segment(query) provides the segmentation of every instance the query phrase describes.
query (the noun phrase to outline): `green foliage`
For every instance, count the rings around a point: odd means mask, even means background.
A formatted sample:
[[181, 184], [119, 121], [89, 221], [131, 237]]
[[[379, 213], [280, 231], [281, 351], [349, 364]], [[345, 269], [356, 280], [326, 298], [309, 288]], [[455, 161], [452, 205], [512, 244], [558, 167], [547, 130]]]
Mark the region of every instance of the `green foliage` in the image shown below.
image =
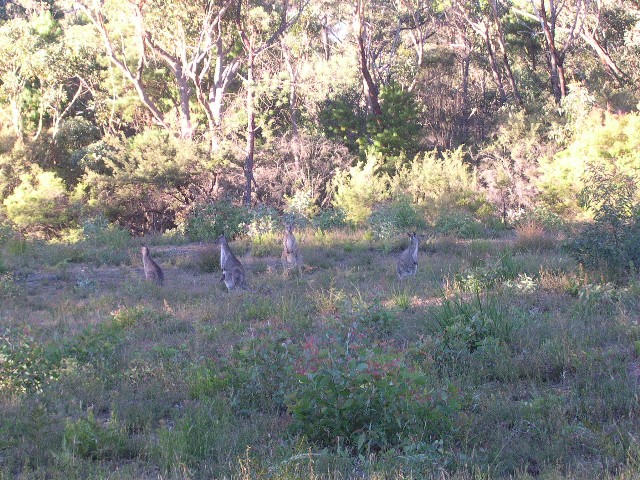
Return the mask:
[[413, 156], [419, 151], [418, 136], [421, 128], [418, 118], [418, 108], [412, 93], [404, 90], [398, 83], [392, 83], [381, 86], [379, 96], [382, 112], [381, 118], [370, 117], [367, 121], [367, 135], [359, 139], [361, 152], [366, 152], [367, 156], [374, 154], [380, 155], [384, 160], [382, 168], [393, 175], [397, 167], [396, 162], [404, 163], [404, 158]]
[[409, 197], [411, 201], [424, 207], [427, 212], [434, 216], [451, 213], [452, 210], [464, 210], [473, 214], [491, 210], [486, 200], [480, 192], [478, 188], [476, 176], [465, 162], [463, 150], [460, 148], [454, 151], [446, 151], [439, 154], [436, 150], [417, 155], [413, 161], [402, 166], [394, 176], [389, 180], [391, 192], [394, 197]]
[[256, 338], [248, 338], [236, 345], [228, 358], [222, 374], [226, 379], [226, 388], [231, 399], [231, 405], [235, 411], [245, 414], [253, 412], [281, 412], [285, 410], [285, 397], [293, 388], [292, 368], [294, 361], [294, 355], [297, 349], [291, 345], [288, 332], [277, 332], [261, 331]]
[[275, 209], [262, 205], [258, 205], [249, 212], [249, 219], [245, 228], [247, 235], [253, 239], [258, 239], [266, 235], [272, 235], [281, 230], [282, 226], [279, 213]]
[[477, 268], [470, 272], [461, 271], [455, 274], [455, 282], [457, 286], [466, 291], [477, 292], [487, 289], [504, 282], [516, 279], [522, 271], [522, 267], [509, 250], [505, 250], [497, 261], [486, 266]]
[[346, 226], [346, 220], [344, 212], [339, 209], [324, 209], [312, 219], [312, 225], [316, 228], [322, 231], [325, 231]]
[[187, 218], [186, 225], [186, 233], [192, 240], [213, 240], [224, 233], [228, 238], [232, 238], [244, 231], [245, 225], [250, 221], [250, 214], [246, 208], [242, 206], [237, 206], [229, 202], [220, 201], [218, 202], [203, 204], [199, 204], [194, 207]]
[[63, 181], [52, 172], [36, 171], [31, 175], [23, 175], [19, 186], [3, 202], [9, 219], [18, 229], [24, 232], [49, 239], [59, 235], [66, 228], [73, 225], [77, 215], [71, 208], [70, 200], [65, 187]]
[[450, 417], [457, 409], [457, 401], [443, 389], [435, 385], [428, 375], [410, 366], [402, 351], [377, 343], [367, 348], [356, 343], [333, 343], [327, 348], [321, 348], [313, 337], [309, 337], [304, 347], [303, 360], [297, 368], [298, 389], [289, 397], [288, 405], [293, 418], [291, 427], [294, 432], [304, 435], [311, 441], [323, 446], [349, 448], [353, 453], [367, 454], [396, 447], [409, 448], [447, 438], [451, 428]]
[[107, 246], [115, 250], [123, 250], [129, 243], [131, 236], [129, 232], [113, 224], [110, 224], [105, 217], [100, 216], [84, 221], [82, 227], [83, 235], [86, 242], [95, 246]]
[[182, 223], [191, 205], [204, 198], [204, 182], [208, 182], [210, 163], [200, 144], [180, 140], [163, 131], [150, 130], [131, 139], [126, 143], [117, 138], [107, 137], [87, 148], [87, 152], [82, 161], [87, 171], [77, 189], [77, 195], [85, 201], [88, 215], [103, 214], [112, 222], [125, 226], [138, 233], [164, 231]]
[[316, 204], [312, 192], [309, 190], [296, 190], [292, 196], [285, 196], [286, 207], [285, 210], [285, 216], [288, 221], [300, 224], [306, 223], [313, 218], [319, 213], [319, 209]]
[[504, 306], [498, 299], [490, 297], [482, 297], [478, 291], [473, 299], [467, 300], [462, 297], [445, 298], [440, 306], [433, 310], [432, 315], [436, 327], [435, 333], [442, 357], [441, 359], [446, 362], [448, 358], [456, 357], [464, 353], [472, 353], [480, 349], [492, 349], [498, 345], [506, 345], [510, 343], [515, 330], [519, 325], [515, 323]]
[[88, 411], [86, 418], [82, 418], [74, 421], [68, 419], [65, 425], [63, 436], [63, 449], [72, 455], [93, 460], [111, 460], [121, 458], [130, 458], [133, 454], [131, 442], [126, 433], [112, 419], [105, 425], [101, 425], [94, 416], [92, 411]]
[[584, 180], [589, 164], [606, 162], [616, 167], [621, 173], [634, 176], [640, 169], [640, 114], [634, 113], [623, 115], [613, 115], [595, 109], [586, 120], [570, 145], [551, 159], [541, 159], [541, 175], [537, 185], [540, 190], [540, 198], [545, 206], [553, 212], [566, 216], [575, 215], [579, 212], [580, 193], [585, 186]]
[[200, 405], [191, 405], [186, 408], [184, 413], [176, 419], [174, 428], [163, 428], [159, 430], [157, 444], [153, 454], [158, 460], [164, 471], [171, 471], [178, 465], [186, 465], [190, 467], [197, 467], [199, 463], [205, 460], [209, 462], [219, 460], [233, 445], [232, 440], [236, 422], [227, 403], [221, 398], [203, 401]]
[[0, 394], [24, 394], [28, 392], [40, 391], [45, 383], [49, 380], [57, 377], [57, 372], [54, 364], [44, 354], [43, 347], [27, 334], [18, 333], [7, 329], [0, 336]]
[[437, 220], [434, 227], [435, 231], [447, 235], [451, 235], [469, 239], [478, 238], [484, 233], [484, 229], [481, 223], [468, 213], [462, 212], [453, 212], [453, 213], [441, 215]]
[[62, 121], [59, 127], [55, 140], [46, 146], [47, 150], [47, 161], [52, 162], [55, 166], [55, 171], [60, 178], [62, 178], [67, 186], [71, 187], [75, 186], [84, 172], [83, 158], [87, 152], [86, 147], [100, 139], [98, 130], [96, 126], [87, 120], [81, 117], [73, 117]]
[[589, 269], [603, 268], [614, 276], [619, 276], [631, 269], [636, 272], [640, 266], [640, 208], [635, 198], [637, 187], [635, 178], [619, 170], [616, 165], [589, 163], [584, 180], [585, 185], [580, 196], [582, 206], [593, 211], [594, 223], [586, 225], [577, 237], [568, 246], [575, 258]]
[[366, 131], [366, 112], [360, 105], [360, 93], [355, 90], [340, 94], [334, 98], [325, 100], [321, 105], [319, 119], [321, 125], [325, 133], [331, 138], [341, 142], [346, 145], [352, 153], [356, 153], [359, 149], [358, 140], [364, 136]]
[[403, 89], [401, 85], [392, 82], [381, 86], [379, 97], [382, 113], [380, 118], [367, 114], [359, 105], [359, 95], [354, 92], [344, 94], [332, 100], [327, 100], [321, 110], [320, 119], [326, 132], [332, 138], [338, 139], [347, 145], [354, 154], [358, 149], [362, 158], [379, 155], [385, 161], [379, 166], [390, 173], [395, 171], [397, 159], [407, 157], [411, 157], [419, 150], [417, 137], [421, 127], [418, 118], [418, 106], [412, 93]]
[[347, 171], [336, 172], [333, 183], [335, 190], [332, 206], [343, 211], [348, 222], [357, 225], [363, 224], [370, 216], [375, 205], [388, 198], [388, 179], [386, 175], [380, 175], [381, 159], [376, 155], [370, 155], [366, 162], [361, 162]]
[[417, 206], [413, 204], [405, 197], [391, 202], [382, 204], [375, 208], [368, 219], [370, 229], [376, 237], [386, 239], [395, 237], [400, 233], [412, 230], [420, 230], [426, 227], [426, 223]]

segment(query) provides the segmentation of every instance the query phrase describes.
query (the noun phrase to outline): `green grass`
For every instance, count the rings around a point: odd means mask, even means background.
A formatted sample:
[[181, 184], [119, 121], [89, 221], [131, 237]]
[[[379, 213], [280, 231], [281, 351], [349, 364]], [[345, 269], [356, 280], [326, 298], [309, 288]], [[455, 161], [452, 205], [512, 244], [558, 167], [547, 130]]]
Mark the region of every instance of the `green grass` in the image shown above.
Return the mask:
[[632, 478], [640, 467], [639, 424], [640, 363], [639, 286], [603, 283], [579, 270], [558, 248], [516, 238], [474, 238], [434, 237], [421, 248], [418, 275], [400, 284], [394, 263], [405, 239], [374, 240], [355, 230], [300, 231], [299, 241], [306, 267], [301, 275], [283, 276], [277, 238], [258, 245], [244, 239], [232, 244], [248, 272], [249, 291], [229, 292], [220, 284], [219, 253], [209, 245], [157, 238], [149, 242], [167, 277], [164, 288], [143, 281], [138, 241], [113, 232], [93, 244], [4, 244], [0, 277], [0, 478], [270, 478], [277, 479], [400, 478]]

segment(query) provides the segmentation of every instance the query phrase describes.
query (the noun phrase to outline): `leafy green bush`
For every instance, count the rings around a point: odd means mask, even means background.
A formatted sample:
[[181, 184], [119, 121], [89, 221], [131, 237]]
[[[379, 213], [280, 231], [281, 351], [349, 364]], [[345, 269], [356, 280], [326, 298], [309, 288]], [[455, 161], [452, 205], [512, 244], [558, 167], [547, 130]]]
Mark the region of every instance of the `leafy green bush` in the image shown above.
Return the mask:
[[0, 394], [14, 393], [19, 394], [41, 390], [44, 384], [49, 380], [57, 376], [57, 371], [53, 362], [49, 361], [44, 354], [43, 347], [28, 335], [7, 330], [0, 335]]
[[586, 187], [590, 179], [588, 164], [605, 162], [616, 166], [619, 172], [628, 175], [635, 175], [640, 169], [640, 114], [634, 113], [623, 115], [616, 115], [594, 110], [586, 121], [570, 145], [551, 159], [542, 158], [540, 168], [541, 173], [537, 186], [540, 191], [540, 200], [548, 209], [565, 217], [579, 213], [581, 190]]
[[434, 150], [417, 155], [413, 161], [406, 164], [390, 179], [390, 187], [393, 198], [408, 196], [414, 203], [428, 207], [436, 214], [442, 211], [449, 211], [453, 209], [464, 209], [473, 213], [484, 205], [486, 201], [478, 192], [476, 175], [464, 161], [464, 152], [460, 148], [453, 151], [438, 152]]
[[304, 358], [297, 367], [298, 388], [290, 395], [288, 404], [292, 417], [291, 429], [322, 446], [345, 447], [357, 454], [367, 454], [394, 447], [406, 448], [443, 439], [451, 432], [451, 414], [457, 410], [457, 401], [435, 384], [428, 375], [411, 367], [407, 362], [402, 351], [377, 343], [370, 347], [352, 343], [343, 348], [341, 341], [333, 343], [330, 348], [320, 348], [311, 336], [304, 345]]
[[233, 205], [231, 202], [220, 201], [211, 203], [198, 205], [192, 210], [187, 219], [186, 226], [186, 233], [191, 239], [200, 241], [207, 240], [213, 240], [224, 233], [230, 238], [232, 238], [241, 233], [250, 219], [249, 213], [246, 207]]
[[108, 246], [114, 249], [124, 249], [130, 240], [131, 236], [129, 232], [113, 224], [109, 223], [107, 218], [103, 216], [99, 216], [85, 221], [82, 226], [83, 234], [85, 241], [93, 245], [100, 246]]
[[371, 230], [377, 238], [389, 238], [397, 236], [400, 232], [412, 230], [419, 230], [426, 227], [426, 222], [416, 206], [411, 203], [406, 197], [392, 202], [383, 204], [375, 209], [370, 216], [368, 220]]
[[339, 209], [326, 209], [317, 214], [312, 220], [312, 225], [319, 230], [324, 231], [330, 230], [336, 228], [344, 227], [346, 224], [346, 220], [344, 212]]
[[245, 229], [248, 236], [252, 238], [258, 238], [265, 235], [273, 234], [280, 231], [282, 227], [279, 214], [275, 209], [262, 205], [258, 205], [249, 212], [248, 221]]
[[365, 162], [361, 162], [347, 171], [337, 172], [334, 178], [334, 189], [333, 206], [344, 212], [347, 221], [356, 225], [361, 225], [368, 219], [375, 205], [389, 198], [388, 180], [386, 175], [380, 175], [378, 172], [381, 166], [381, 158], [376, 155], [370, 155]]
[[481, 223], [475, 219], [470, 214], [463, 212], [451, 212], [453, 213], [443, 214], [438, 218], [434, 227], [435, 231], [442, 234], [455, 236], [468, 239], [481, 237], [484, 232], [484, 229]]
[[314, 197], [310, 189], [305, 190], [299, 189], [294, 192], [291, 196], [285, 196], [286, 207], [285, 208], [285, 215], [287, 221], [302, 224], [308, 223], [309, 220], [313, 218], [319, 213], [319, 209], [315, 202]]
[[455, 282], [457, 286], [466, 291], [477, 292], [494, 286], [499, 283], [516, 279], [521, 272], [521, 267], [509, 250], [505, 250], [497, 262], [483, 267], [477, 268], [470, 272], [461, 271], [455, 274]]
[[600, 163], [589, 163], [585, 175], [585, 186], [580, 194], [581, 205], [593, 212], [594, 222], [586, 225], [575, 239], [567, 245], [569, 250], [578, 261], [589, 269], [604, 268], [610, 275], [619, 276], [632, 269], [636, 271], [640, 268], [640, 206], [636, 203], [635, 196], [637, 190], [636, 181], [634, 177], [619, 170], [616, 165]]
[[62, 180], [53, 173], [34, 169], [32, 174], [22, 176], [20, 185], [3, 202], [6, 209], [7, 217], [18, 229], [30, 234], [50, 239], [56, 237], [66, 228], [72, 226], [76, 220], [76, 216], [70, 204], [70, 200]]

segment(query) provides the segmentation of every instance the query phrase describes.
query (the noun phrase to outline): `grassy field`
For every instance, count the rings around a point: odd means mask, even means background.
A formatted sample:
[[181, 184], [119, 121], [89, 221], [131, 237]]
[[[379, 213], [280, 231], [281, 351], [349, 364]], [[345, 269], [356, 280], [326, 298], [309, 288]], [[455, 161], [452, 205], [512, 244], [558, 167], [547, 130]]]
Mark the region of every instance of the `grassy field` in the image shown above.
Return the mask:
[[640, 283], [615, 285], [582, 271], [562, 252], [560, 239], [526, 231], [470, 240], [433, 236], [421, 244], [418, 275], [401, 284], [395, 273], [395, 260], [407, 239], [373, 240], [361, 231], [307, 232], [297, 235], [306, 266], [301, 275], [282, 273], [279, 236], [231, 243], [248, 272], [249, 291], [227, 292], [220, 281], [219, 252], [210, 245], [163, 238], [145, 238], [166, 276], [164, 288], [143, 281], [139, 240], [120, 235], [72, 245], [38, 244], [5, 238], [0, 254], [0, 478], [84, 479], [89, 478], [269, 478], [273, 479], [422, 478], [637, 478], [639, 474]]

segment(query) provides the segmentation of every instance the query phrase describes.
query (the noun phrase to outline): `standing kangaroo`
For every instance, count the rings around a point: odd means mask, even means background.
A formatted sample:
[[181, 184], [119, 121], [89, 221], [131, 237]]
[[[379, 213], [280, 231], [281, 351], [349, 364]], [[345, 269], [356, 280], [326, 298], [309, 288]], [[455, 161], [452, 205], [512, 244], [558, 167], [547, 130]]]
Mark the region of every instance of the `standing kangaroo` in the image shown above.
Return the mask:
[[220, 264], [222, 271], [222, 275], [221, 279], [229, 290], [237, 288], [243, 289], [247, 288], [246, 282], [245, 269], [241, 263], [230, 249], [227, 239], [224, 234], [216, 239], [215, 243], [220, 245], [221, 249], [220, 260]]
[[281, 257], [281, 261], [285, 271], [295, 266], [300, 274], [303, 261], [297, 245], [296, 239], [293, 233], [293, 223], [285, 223], [285, 230], [283, 240], [283, 251]]
[[408, 234], [410, 240], [410, 244], [399, 256], [397, 264], [397, 273], [400, 280], [402, 280], [412, 275], [416, 275], [418, 263], [417, 261], [418, 257], [418, 237], [415, 232]]
[[153, 281], [159, 285], [163, 285], [164, 279], [164, 275], [162, 270], [160, 266], [151, 258], [150, 253], [148, 246], [143, 244], [141, 250], [144, 269], [145, 276], [146, 280]]

